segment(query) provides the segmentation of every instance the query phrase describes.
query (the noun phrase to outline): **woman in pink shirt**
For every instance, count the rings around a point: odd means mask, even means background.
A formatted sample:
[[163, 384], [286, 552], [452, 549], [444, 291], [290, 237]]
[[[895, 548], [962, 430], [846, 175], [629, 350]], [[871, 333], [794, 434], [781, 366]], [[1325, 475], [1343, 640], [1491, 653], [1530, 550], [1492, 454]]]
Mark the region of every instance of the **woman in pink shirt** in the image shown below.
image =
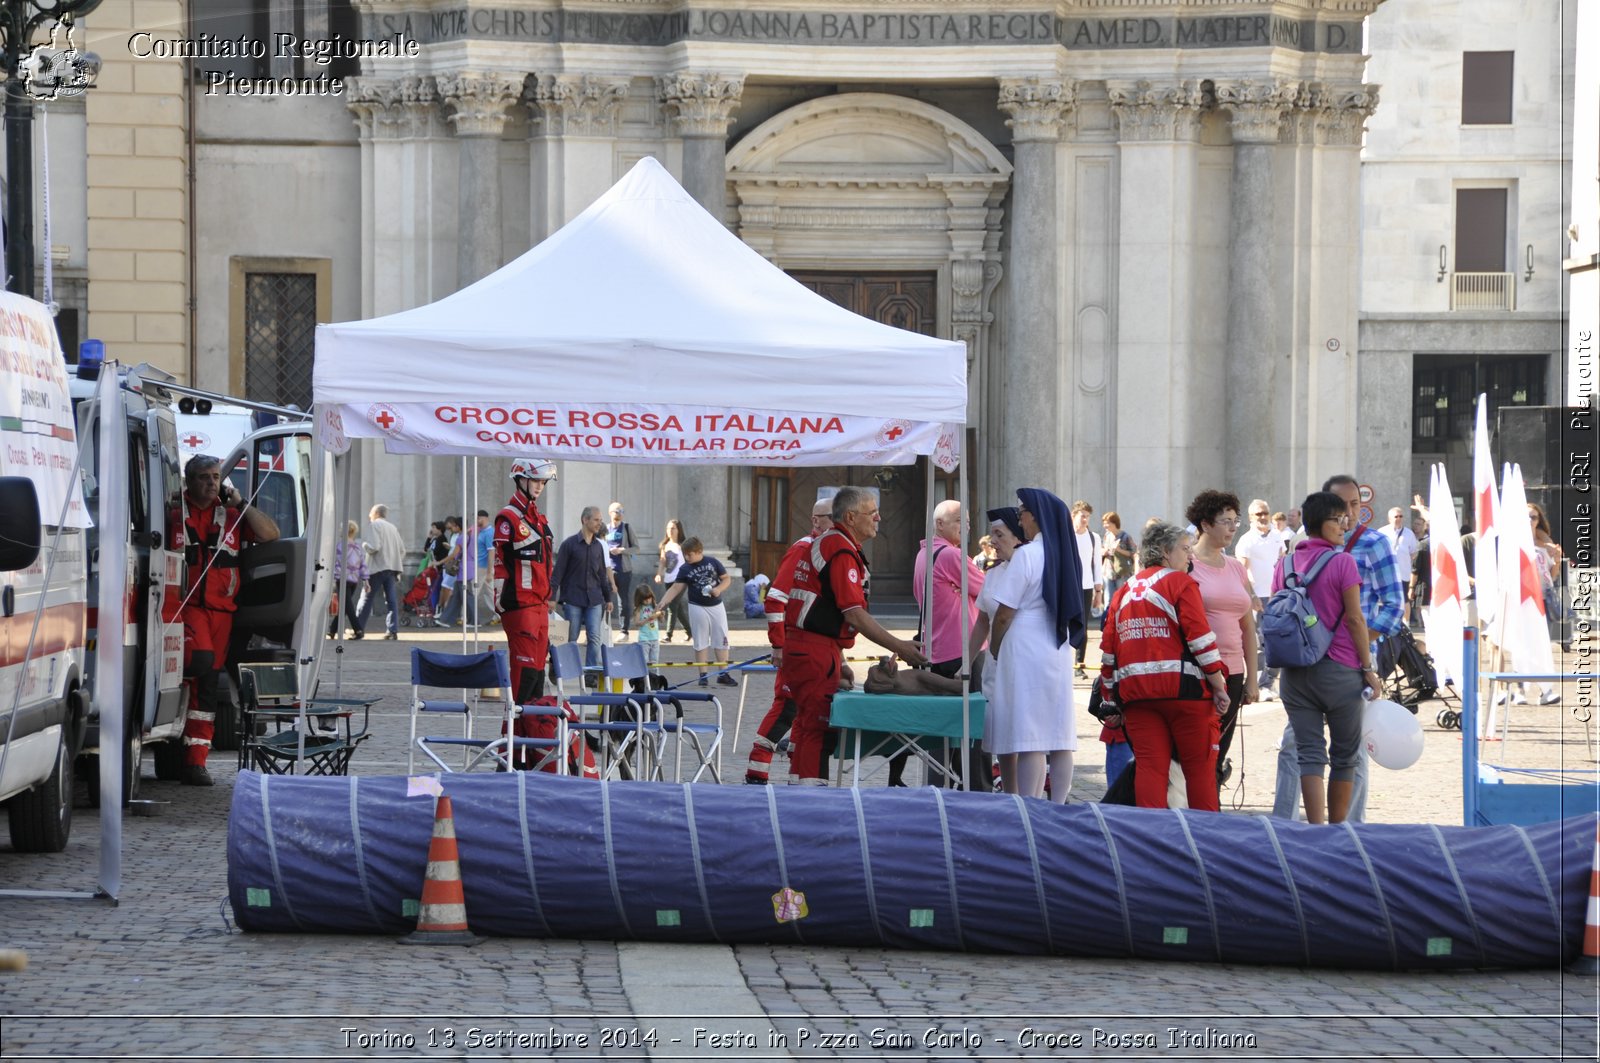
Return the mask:
[[1240, 500], [1234, 493], [1206, 490], [1197, 495], [1186, 510], [1186, 518], [1198, 531], [1191, 574], [1199, 586], [1208, 624], [1217, 635], [1217, 644], [1227, 671], [1228, 707], [1221, 720], [1217, 768], [1219, 789], [1231, 773], [1231, 762], [1226, 761], [1242, 704], [1257, 702], [1257, 642], [1253, 591], [1243, 564], [1226, 553], [1239, 527]]

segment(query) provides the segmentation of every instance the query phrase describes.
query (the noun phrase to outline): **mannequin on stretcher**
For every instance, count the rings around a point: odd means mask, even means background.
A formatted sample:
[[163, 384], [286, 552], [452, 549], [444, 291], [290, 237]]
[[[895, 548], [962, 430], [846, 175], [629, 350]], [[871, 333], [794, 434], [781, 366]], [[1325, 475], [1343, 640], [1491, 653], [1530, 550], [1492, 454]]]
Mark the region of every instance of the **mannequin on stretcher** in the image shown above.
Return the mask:
[[863, 687], [864, 692], [871, 694], [890, 694], [914, 696], [960, 696], [962, 692], [962, 681], [958, 678], [944, 677], [927, 670], [901, 669], [893, 656], [885, 656], [868, 670]]

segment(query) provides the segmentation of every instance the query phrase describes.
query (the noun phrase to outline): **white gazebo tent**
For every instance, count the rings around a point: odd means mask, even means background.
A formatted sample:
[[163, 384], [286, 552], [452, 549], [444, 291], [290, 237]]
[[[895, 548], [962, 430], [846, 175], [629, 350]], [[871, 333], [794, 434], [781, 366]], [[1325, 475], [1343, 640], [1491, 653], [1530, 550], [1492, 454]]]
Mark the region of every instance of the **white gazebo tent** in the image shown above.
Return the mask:
[[313, 393], [323, 443], [339, 451], [353, 438], [381, 438], [388, 453], [508, 457], [521, 455], [612, 462], [802, 465], [908, 464], [925, 454], [946, 470], [956, 467], [967, 402], [965, 345], [900, 330], [853, 314], [800, 285], [733, 235], [685, 192], [653, 158], [646, 158], [580, 215], [542, 243], [488, 277], [434, 303], [375, 319], [317, 326]]

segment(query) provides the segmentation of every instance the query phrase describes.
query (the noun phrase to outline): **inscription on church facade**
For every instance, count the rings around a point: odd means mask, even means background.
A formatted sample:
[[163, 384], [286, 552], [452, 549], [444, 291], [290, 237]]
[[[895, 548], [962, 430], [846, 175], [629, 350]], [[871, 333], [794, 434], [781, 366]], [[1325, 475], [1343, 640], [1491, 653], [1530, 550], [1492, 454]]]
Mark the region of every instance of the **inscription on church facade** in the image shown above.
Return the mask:
[[814, 11], [702, 8], [660, 13], [575, 10], [528, 10], [463, 5], [452, 8], [363, 14], [363, 31], [370, 36], [404, 35], [427, 44], [466, 40], [659, 46], [690, 40], [834, 46], [957, 46], [1058, 44], [1068, 50], [1093, 50], [1246, 47], [1280, 47], [1303, 51], [1358, 53], [1361, 39], [1360, 22], [1321, 22], [1264, 14], [1187, 17], [1059, 18], [1052, 9], [998, 13]]

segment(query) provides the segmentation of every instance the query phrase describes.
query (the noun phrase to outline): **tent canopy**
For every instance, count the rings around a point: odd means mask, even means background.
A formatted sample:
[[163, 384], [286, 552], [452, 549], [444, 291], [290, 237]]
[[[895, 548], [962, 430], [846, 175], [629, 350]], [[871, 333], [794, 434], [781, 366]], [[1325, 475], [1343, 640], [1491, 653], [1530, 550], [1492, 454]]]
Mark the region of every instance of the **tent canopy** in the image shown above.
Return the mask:
[[490, 276], [437, 302], [377, 319], [317, 326], [313, 394], [328, 427], [349, 437], [382, 438], [391, 453], [523, 454], [591, 460], [771, 464], [897, 464], [934, 452], [942, 465], [952, 465], [967, 401], [964, 344], [918, 335], [855, 315], [805, 288], [743, 243], [692, 199], [653, 158], [646, 157], [594, 204], [548, 239]]

